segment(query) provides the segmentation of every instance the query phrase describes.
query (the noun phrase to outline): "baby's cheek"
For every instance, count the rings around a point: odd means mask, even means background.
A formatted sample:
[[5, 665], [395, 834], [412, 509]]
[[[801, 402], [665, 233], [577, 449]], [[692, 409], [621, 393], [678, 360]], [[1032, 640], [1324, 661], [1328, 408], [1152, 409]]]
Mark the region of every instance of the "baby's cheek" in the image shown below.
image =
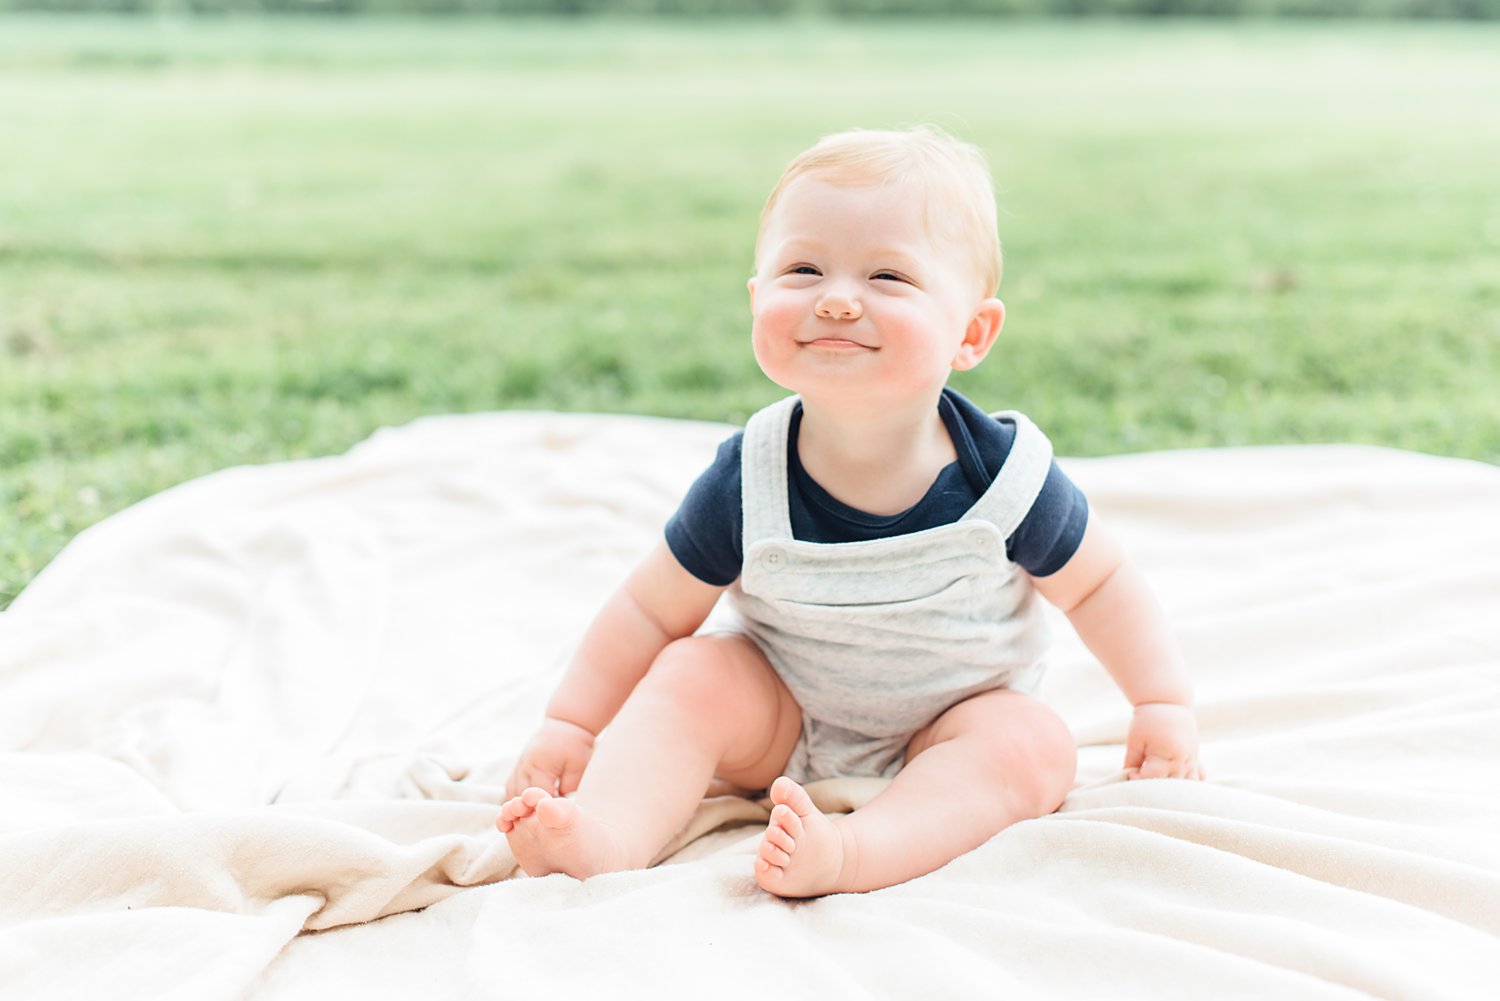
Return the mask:
[[791, 363], [796, 347], [792, 334], [786, 329], [764, 321], [763, 317], [758, 315], [752, 327], [752, 351], [758, 366], [767, 377], [784, 388], [788, 388], [786, 380], [789, 376]]
[[752, 330], [751, 344], [753, 354], [757, 362], [762, 369], [775, 368], [779, 358], [785, 355], [784, 351], [779, 353], [774, 350], [771, 339], [767, 337], [761, 327], [757, 326]]
[[793, 311], [785, 307], [769, 306], [756, 311], [752, 325], [752, 345], [757, 357], [761, 358], [763, 354], [770, 355], [780, 352], [784, 353], [794, 339], [796, 326]]
[[766, 297], [754, 314], [754, 327], [759, 330], [786, 332], [792, 330], [805, 314], [806, 310], [800, 303], [781, 297]]

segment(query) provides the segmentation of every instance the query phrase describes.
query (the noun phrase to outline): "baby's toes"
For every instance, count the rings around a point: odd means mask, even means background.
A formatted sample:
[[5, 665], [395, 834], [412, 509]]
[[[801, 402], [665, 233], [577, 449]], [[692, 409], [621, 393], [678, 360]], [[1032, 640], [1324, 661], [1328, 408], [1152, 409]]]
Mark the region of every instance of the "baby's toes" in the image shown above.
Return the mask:
[[563, 830], [572, 826], [577, 816], [577, 807], [572, 801], [558, 797], [548, 797], [538, 802], [535, 811], [538, 820], [546, 827], [555, 831]]
[[788, 805], [778, 804], [772, 810], [768, 830], [778, 830], [784, 833], [793, 841], [803, 836], [804, 830], [802, 820]]
[[535, 805], [527, 800], [523, 794], [509, 799], [503, 804], [496, 822], [497, 828], [504, 833], [508, 833], [513, 830], [518, 821], [531, 815], [534, 811]]
[[779, 826], [772, 825], [767, 828], [764, 837], [765, 841], [787, 853], [793, 852], [795, 848], [795, 840], [786, 830]]
[[763, 841], [760, 846], [759, 855], [760, 859], [772, 866], [783, 868], [790, 864], [790, 856], [787, 851], [767, 841]]

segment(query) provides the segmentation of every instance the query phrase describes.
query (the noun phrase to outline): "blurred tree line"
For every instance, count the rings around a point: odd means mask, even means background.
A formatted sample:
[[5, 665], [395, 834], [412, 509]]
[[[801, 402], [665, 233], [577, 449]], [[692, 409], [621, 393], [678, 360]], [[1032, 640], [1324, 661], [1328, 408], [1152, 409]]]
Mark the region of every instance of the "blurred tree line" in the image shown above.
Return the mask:
[[218, 14], [251, 13], [458, 15], [467, 14], [588, 15], [617, 14], [784, 16], [970, 16], [1271, 17], [1275, 16], [1397, 18], [1500, 19], [1500, 0], [0, 0], [0, 11]]

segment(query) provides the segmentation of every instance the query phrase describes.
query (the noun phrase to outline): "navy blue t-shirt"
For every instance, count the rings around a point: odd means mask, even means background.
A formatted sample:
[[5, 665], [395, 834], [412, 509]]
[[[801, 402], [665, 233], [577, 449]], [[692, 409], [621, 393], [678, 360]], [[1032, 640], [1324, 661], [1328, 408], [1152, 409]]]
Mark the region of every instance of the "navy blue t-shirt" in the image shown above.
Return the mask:
[[[910, 534], [956, 521], [982, 497], [1007, 457], [1016, 437], [1015, 425], [995, 419], [954, 390], [944, 388], [938, 410], [954, 444], [958, 460], [942, 469], [924, 497], [910, 509], [892, 516], [876, 516], [843, 504], [824, 490], [802, 469], [796, 447], [802, 411], [799, 403], [794, 411], [789, 432], [788, 462], [790, 514], [794, 539], [819, 543], [841, 543]], [[742, 430], [721, 444], [714, 462], [695, 482], [665, 528], [666, 540], [676, 559], [695, 577], [713, 586], [727, 586], [739, 577], [743, 559]], [[1006, 544], [1009, 558], [1034, 576], [1047, 576], [1062, 568], [1079, 547], [1088, 519], [1088, 501], [1054, 461], [1036, 503]]]

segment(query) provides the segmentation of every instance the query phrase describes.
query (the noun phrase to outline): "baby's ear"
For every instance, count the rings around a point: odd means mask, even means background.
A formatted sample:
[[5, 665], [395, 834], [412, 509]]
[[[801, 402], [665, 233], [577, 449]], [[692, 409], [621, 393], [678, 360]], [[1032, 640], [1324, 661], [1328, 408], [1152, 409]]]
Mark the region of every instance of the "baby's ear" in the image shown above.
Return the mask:
[[1005, 320], [1005, 307], [999, 298], [987, 298], [980, 303], [967, 326], [964, 339], [952, 362], [952, 369], [959, 371], [967, 371], [977, 366], [987, 355], [995, 343]]
[[750, 306], [753, 314], [754, 309], [754, 301], [756, 285], [756, 278], [753, 276], [747, 280], [747, 288], [750, 298]]

